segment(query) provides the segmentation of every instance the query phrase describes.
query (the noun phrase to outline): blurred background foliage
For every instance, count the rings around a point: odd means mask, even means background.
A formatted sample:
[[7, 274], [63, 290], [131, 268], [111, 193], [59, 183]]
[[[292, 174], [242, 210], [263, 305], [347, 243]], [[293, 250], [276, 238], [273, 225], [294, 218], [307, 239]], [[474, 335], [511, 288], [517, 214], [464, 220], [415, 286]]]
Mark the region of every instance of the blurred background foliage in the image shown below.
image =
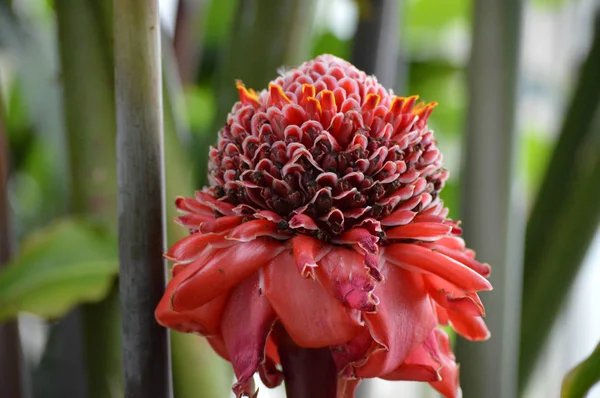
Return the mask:
[[[120, 397], [121, 393], [118, 299], [116, 295], [116, 213], [114, 87], [112, 52], [112, 0], [0, 0], [0, 176], [4, 176], [0, 188], [0, 262], [9, 267], [0, 271], [0, 322], [7, 322], [0, 328], [0, 397]], [[469, 57], [475, 14], [473, 0], [162, 0], [167, 217], [172, 219], [176, 195], [188, 195], [205, 183], [207, 150], [236, 97], [234, 79], [241, 79], [250, 87], [261, 89], [276, 75], [278, 67], [291, 67], [319, 54], [330, 53], [352, 61], [401, 95], [419, 94], [422, 100], [440, 103], [430, 120], [452, 176], [442, 194], [453, 218], [461, 219], [461, 168], [464, 164], [467, 117], [478, 107], [469, 105]], [[581, 356], [553, 369], [554, 381], [532, 377], [544, 367], [543, 347], [569, 299], [568, 295], [596, 232], [600, 215], [600, 64], [598, 28], [594, 36], [592, 16], [598, 9], [593, 0], [531, 0], [517, 5], [525, 10], [520, 46], [512, 49], [515, 60], [520, 57], [517, 98], [512, 105], [516, 117], [517, 145], [508, 149], [515, 158], [515, 193], [530, 223], [516, 257], [524, 258], [523, 285], [488, 295], [486, 305], [501, 295], [523, 295], [521, 325], [515, 325], [515, 340], [520, 336], [519, 363], [487, 363], [496, 371], [509, 367], [515, 374], [520, 364], [518, 395], [535, 397], [558, 396], [559, 380], [566, 369], [590, 354], [592, 345]], [[228, 367], [198, 337], [172, 333], [175, 397], [228, 397], [232, 375]], [[598, 351], [566, 378], [562, 397], [582, 396], [597, 378]], [[425, 386], [372, 384], [361, 389], [362, 396], [432, 396]], [[574, 45], [577, 51], [549, 55], [564, 57], [554, 69], [539, 69], [529, 50], [552, 50], [553, 43], [564, 50]], [[458, 349], [458, 356], [468, 374], [485, 380], [486, 365], [477, 370], [478, 353]], [[571, 24], [570, 40], [544, 36], [566, 20]], [[168, 244], [186, 233], [169, 222]], [[578, 338], [570, 334], [561, 350], [570, 350]], [[522, 20], [511, 20], [506, 28], [519, 30]], [[512, 397], [492, 390], [486, 397]], [[18, 313], [20, 337], [13, 334]], [[549, 30], [543, 26], [548, 20], [556, 23]], [[21, 366], [8, 362], [20, 357]], [[599, 326], [592, 333], [599, 340]]]

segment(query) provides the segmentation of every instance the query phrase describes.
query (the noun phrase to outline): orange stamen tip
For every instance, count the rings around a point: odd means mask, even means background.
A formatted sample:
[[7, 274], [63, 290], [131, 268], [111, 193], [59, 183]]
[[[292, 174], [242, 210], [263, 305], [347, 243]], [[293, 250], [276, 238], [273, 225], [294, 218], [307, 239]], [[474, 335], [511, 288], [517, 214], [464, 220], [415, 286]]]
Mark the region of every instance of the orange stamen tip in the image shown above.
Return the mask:
[[314, 97], [308, 97], [307, 99], [307, 103], [312, 105], [318, 114], [320, 115], [322, 114], [322, 110], [321, 103]]
[[248, 90], [245, 86], [241, 80], [236, 80], [236, 87], [238, 90], [239, 96], [242, 103], [248, 105], [248, 104], [257, 105], [259, 104], [258, 97], [257, 93], [253, 89]]
[[286, 95], [281, 86], [272, 83], [270, 84], [269, 85], [269, 90], [271, 98], [271, 101], [276, 102], [292, 103], [292, 102]]
[[365, 102], [363, 106], [363, 109], [368, 110], [375, 109], [373, 108], [377, 107], [381, 99], [380, 95], [373, 93], [371, 93], [366, 96]]
[[394, 114], [399, 114], [401, 113], [404, 102], [406, 99], [405, 97], [401, 97], [395, 96], [392, 100], [390, 104], [390, 111]]
[[316, 90], [313, 84], [303, 84], [302, 87], [302, 93], [304, 97], [315, 97]]
[[336, 111], [337, 109], [335, 97], [332, 91], [328, 90], [325, 90], [321, 91], [321, 105], [323, 109], [333, 110]]

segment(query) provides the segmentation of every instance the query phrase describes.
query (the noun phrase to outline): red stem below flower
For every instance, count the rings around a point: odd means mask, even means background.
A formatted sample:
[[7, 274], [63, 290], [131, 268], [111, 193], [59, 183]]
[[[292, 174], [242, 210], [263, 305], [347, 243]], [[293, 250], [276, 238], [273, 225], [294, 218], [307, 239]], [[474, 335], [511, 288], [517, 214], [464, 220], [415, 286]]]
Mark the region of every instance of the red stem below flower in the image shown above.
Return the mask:
[[281, 325], [277, 324], [274, 331], [277, 341], [279, 354], [284, 373], [286, 392], [287, 398], [335, 398], [337, 386], [337, 370], [335, 364], [328, 348], [306, 348], [298, 346], [291, 338]]

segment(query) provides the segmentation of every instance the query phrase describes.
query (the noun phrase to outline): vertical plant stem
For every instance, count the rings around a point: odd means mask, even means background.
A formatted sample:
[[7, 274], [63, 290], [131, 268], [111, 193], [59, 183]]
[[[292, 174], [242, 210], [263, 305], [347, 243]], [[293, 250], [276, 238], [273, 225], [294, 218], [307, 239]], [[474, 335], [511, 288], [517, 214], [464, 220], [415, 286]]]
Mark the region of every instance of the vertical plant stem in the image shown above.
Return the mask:
[[275, 334], [284, 375], [287, 398], [335, 398], [337, 387], [337, 370], [329, 349], [327, 347], [318, 349], [304, 348], [296, 345], [281, 325], [276, 325]]
[[158, 325], [154, 317], [154, 311], [163, 293], [165, 284], [165, 265], [161, 255], [165, 250], [164, 209], [164, 177], [161, 60], [158, 5], [156, 0], [114, 0], [115, 47], [115, 68], [117, 115], [117, 148], [120, 280], [123, 352], [125, 381], [125, 396], [129, 398], [144, 398], [148, 397], [165, 398], [171, 396], [169, 335], [166, 329]]
[[527, 225], [525, 257], [523, 305], [520, 351], [520, 389], [524, 389], [563, 302], [579, 270], [596, 230], [600, 216], [600, 189], [596, 179], [591, 178], [594, 157], [598, 157], [600, 149], [598, 137], [600, 133], [600, 91], [594, 82], [600, 81], [600, 10], [596, 18], [595, 32], [591, 48], [583, 65], [569, 106], [563, 120], [560, 135], [534, 205]]
[[[19, 398], [23, 397], [23, 392], [21, 374], [21, 362], [20, 343], [18, 325], [16, 321], [0, 324], [0, 397], [6, 397]], [[8, 175], [8, 163], [7, 159], [8, 151], [8, 144], [5, 139], [3, 111], [3, 103], [0, 96], [0, 269], [7, 263], [11, 255], [11, 246], [8, 201], [7, 183]]]
[[[57, 0], [56, 5], [64, 100], [64, 109], [68, 140], [71, 176], [70, 193], [70, 213], [77, 215], [84, 215], [98, 218], [116, 228], [116, 166], [115, 143], [116, 132], [114, 102], [114, 81], [110, 55], [112, 47], [109, 37], [110, 18], [104, 18], [108, 13], [99, 11], [110, 7], [110, 0]], [[118, 290], [116, 284], [106, 299], [99, 303], [81, 306], [81, 318], [87, 373], [88, 396], [92, 398], [109, 397], [113, 391], [120, 390], [122, 385], [118, 306]]]
[[201, 21], [201, 15], [206, 3], [206, 0], [178, 0], [175, 29], [173, 36], [173, 45], [176, 56], [179, 73], [182, 83], [186, 85], [191, 84], [196, 79], [201, 59], [202, 49], [200, 33], [198, 27]]
[[465, 160], [463, 165], [462, 192], [462, 210], [466, 243], [476, 250], [479, 258], [493, 265], [491, 280], [495, 292], [482, 296], [487, 314], [486, 320], [493, 338], [483, 343], [472, 344], [461, 339], [458, 343], [457, 355], [461, 365], [461, 383], [466, 397], [513, 398], [517, 396], [517, 372], [521, 285], [522, 275], [522, 245], [524, 209], [516, 207], [519, 202], [514, 196], [517, 137], [515, 123], [519, 44], [522, 0], [475, 0], [473, 38], [468, 82], [469, 98]]
[[374, 74], [385, 87], [395, 87], [399, 52], [398, 11], [401, 2], [397, 0], [360, 0], [359, 5], [359, 24], [353, 41], [352, 58], [353, 64], [368, 74]]

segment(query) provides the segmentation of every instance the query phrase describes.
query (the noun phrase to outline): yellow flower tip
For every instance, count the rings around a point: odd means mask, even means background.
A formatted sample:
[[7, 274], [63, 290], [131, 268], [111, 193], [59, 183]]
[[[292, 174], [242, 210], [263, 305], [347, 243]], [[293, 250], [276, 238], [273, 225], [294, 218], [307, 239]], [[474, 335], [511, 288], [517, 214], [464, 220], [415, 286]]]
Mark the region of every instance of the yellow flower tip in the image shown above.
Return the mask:
[[427, 118], [438, 104], [437, 102], [431, 102], [429, 103], [422, 103], [418, 104], [413, 110], [411, 114], [419, 116], [421, 118]]
[[371, 110], [377, 107], [381, 99], [380, 95], [373, 93], [371, 93], [367, 95], [363, 106], [363, 110]]
[[240, 101], [245, 105], [259, 105], [258, 96], [256, 92], [252, 89], [248, 90], [245, 86], [241, 80], [236, 80], [236, 87], [238, 90]]
[[324, 90], [320, 92], [321, 96], [321, 101], [320, 99], [322, 109], [337, 112], [337, 107], [335, 98], [334, 93], [330, 90]]
[[315, 114], [319, 116], [319, 118], [322, 114], [322, 109], [320, 101], [314, 97], [307, 97], [307, 102], [309, 106], [308, 110], [309, 114]]
[[275, 104], [281, 106], [292, 103], [292, 102], [286, 95], [282, 87], [276, 84], [270, 83], [269, 86], [270, 100]]
[[311, 97], [315, 97], [316, 91], [314, 85], [310, 84], [303, 84], [302, 87], [302, 93], [305, 98]]
[[419, 97], [418, 95], [414, 95], [409, 97], [399, 97], [397, 96], [393, 98], [390, 104], [390, 111], [395, 115], [399, 115], [405, 113], [411, 113], [414, 106]]

